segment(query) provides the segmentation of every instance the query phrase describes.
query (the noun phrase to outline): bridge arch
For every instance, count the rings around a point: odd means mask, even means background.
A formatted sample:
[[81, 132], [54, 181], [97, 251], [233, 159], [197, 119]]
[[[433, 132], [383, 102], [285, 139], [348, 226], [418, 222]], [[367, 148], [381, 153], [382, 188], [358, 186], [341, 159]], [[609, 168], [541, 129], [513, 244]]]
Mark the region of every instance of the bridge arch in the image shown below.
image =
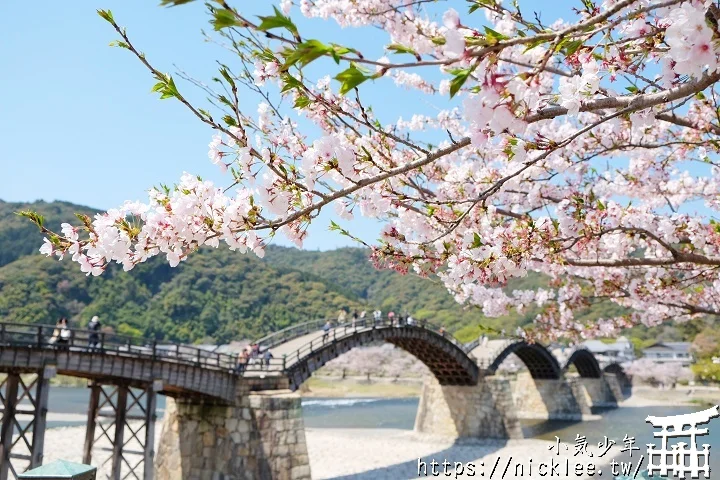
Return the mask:
[[627, 379], [628, 376], [621, 364], [617, 363], [610, 363], [603, 368], [603, 372], [612, 374], [623, 377]]
[[380, 341], [391, 343], [414, 356], [428, 367], [441, 385], [476, 385], [479, 377], [479, 369], [474, 359], [468, 355], [454, 339], [424, 326], [396, 326], [384, 324], [376, 326], [359, 329], [343, 329], [326, 342], [315, 342], [317, 346], [308, 345], [286, 356], [284, 371], [289, 379], [290, 389], [295, 390], [315, 372], [328, 362], [356, 347]]
[[548, 349], [537, 343], [529, 343], [525, 341], [518, 341], [507, 346], [498, 354], [486, 370], [490, 375], [495, 374], [502, 363], [510, 354], [514, 354], [526, 365], [533, 379], [560, 379], [562, 373], [560, 365]]
[[602, 378], [603, 372], [595, 356], [587, 349], [582, 348], [574, 351], [567, 360], [563, 368], [563, 372], [567, 372], [570, 366], [574, 365], [579, 375], [585, 378]]

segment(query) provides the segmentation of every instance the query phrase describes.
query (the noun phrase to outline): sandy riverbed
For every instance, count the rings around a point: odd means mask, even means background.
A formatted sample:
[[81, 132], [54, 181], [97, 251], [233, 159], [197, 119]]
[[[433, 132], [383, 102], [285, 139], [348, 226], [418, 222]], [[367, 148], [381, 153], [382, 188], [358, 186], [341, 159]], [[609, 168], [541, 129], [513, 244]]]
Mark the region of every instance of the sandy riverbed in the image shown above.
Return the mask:
[[[491, 441], [454, 443], [451, 439], [416, 435], [412, 431], [388, 429], [315, 429], [307, 428], [306, 435], [313, 479], [374, 480], [418, 478], [418, 458], [422, 458], [428, 469], [428, 476], [432, 478], [431, 463], [433, 459], [440, 463], [445, 460], [463, 463], [464, 474], [459, 474], [457, 478], [479, 478], [481, 471], [488, 477], [496, 460], [500, 458], [495, 477], [499, 478], [506, 464], [512, 456], [513, 465], [505, 476], [506, 479], [517, 478], [513, 471], [515, 462], [522, 461], [527, 469], [528, 460], [532, 458], [536, 469], [539, 462], [554, 459], [570, 458], [571, 470], [577, 461], [571, 456], [572, 450], [555, 457], [548, 449], [551, 442], [531, 439], [496, 442]], [[46, 434], [45, 462], [60, 459], [81, 462], [85, 431], [84, 427], [62, 427], [48, 430]], [[476, 476], [468, 476], [468, 461], [475, 464]], [[531, 477], [526, 469], [521, 478], [542, 478], [534, 471]], [[163, 424], [158, 421], [156, 433], [158, 438]], [[448, 477], [440, 474], [442, 478], [456, 478], [454, 472]], [[586, 478], [576, 476], [571, 473], [570, 478]], [[448, 471], [456, 472], [453, 465]], [[593, 459], [584, 459], [584, 464]]]
[[647, 386], [633, 387], [633, 395], [622, 403], [623, 406], [630, 407], [663, 406], [696, 405], [714, 405], [720, 403], [720, 390], [716, 387], [692, 386], [679, 386], [673, 389], [660, 389]]
[[[469, 441], [456, 443], [449, 439], [420, 436], [411, 431], [384, 429], [307, 429], [306, 434], [313, 479], [360, 480], [380, 480], [411, 479], [425, 476], [425, 471], [418, 473], [418, 460], [422, 459], [427, 469], [428, 477], [433, 478], [430, 461], [434, 460], [441, 464], [444, 460], [461, 463], [462, 467], [456, 470], [454, 465], [448, 468], [449, 476], [443, 475], [442, 466], [437, 466], [440, 478], [489, 478], [497, 461], [494, 478], [500, 479], [507, 466], [504, 479], [524, 478], [537, 479], [549, 478], [538, 475], [538, 463], [554, 461], [560, 465], [557, 478], [597, 478], [597, 468], [605, 471], [605, 476], [611, 478], [607, 465], [589, 457], [573, 457], [573, 448], [556, 456], [548, 449], [552, 442], [531, 439], [504, 441]], [[589, 463], [596, 463], [595, 477], [574, 474], [572, 470], [578, 463], [585, 466]], [[566, 459], [569, 459], [570, 473], [567, 477], [563, 471]], [[475, 475], [469, 475], [468, 463], [474, 464]], [[518, 462], [523, 463], [522, 470], [516, 470]], [[594, 446], [589, 446], [588, 451], [598, 452]], [[528, 470], [532, 458], [532, 471]]]
[[[480, 472], [484, 472], [487, 479], [497, 458], [501, 459], [498, 468], [502, 470], [510, 457], [526, 463], [532, 457], [534, 464], [554, 458], [548, 450], [550, 442], [542, 440], [528, 439], [503, 442], [464, 442], [456, 443], [448, 439], [416, 435], [412, 431], [385, 429], [326, 429], [306, 428], [306, 435], [313, 479], [372, 480], [418, 478], [418, 458], [422, 458], [431, 469], [430, 461], [474, 462], [477, 476], [459, 475], [458, 478], [480, 478]], [[85, 426], [48, 429], [46, 434], [45, 457], [46, 462], [61, 458], [71, 461], [81, 462], [85, 433]], [[622, 405], [629, 406], [674, 405], [683, 404], [695, 398], [720, 401], [720, 390], [695, 388], [689, 395], [684, 388], [665, 391], [647, 388], [635, 389], [635, 395]], [[606, 465], [599, 465], [605, 478], [612, 478]], [[531, 476], [526, 469], [521, 478], [540, 478], [535, 470]], [[162, 427], [162, 421], [156, 423], [156, 446]], [[576, 463], [571, 444], [569, 453], [571, 467]], [[504, 478], [518, 478], [510, 470]], [[454, 474], [448, 477], [441, 474], [439, 478], [455, 478]], [[495, 478], [500, 478], [501, 472], [496, 472]], [[570, 478], [585, 478], [571, 474]]]

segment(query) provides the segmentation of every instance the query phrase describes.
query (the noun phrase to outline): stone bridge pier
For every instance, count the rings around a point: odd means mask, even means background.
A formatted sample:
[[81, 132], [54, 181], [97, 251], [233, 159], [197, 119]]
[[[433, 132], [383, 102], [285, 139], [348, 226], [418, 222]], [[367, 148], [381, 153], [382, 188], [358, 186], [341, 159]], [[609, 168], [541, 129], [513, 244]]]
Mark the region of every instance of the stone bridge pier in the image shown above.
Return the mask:
[[627, 379], [625, 377], [622, 382], [617, 374], [605, 372], [604, 377], [610, 393], [614, 399], [619, 402], [625, 399], [629, 396], [629, 390], [632, 386], [627, 383]]
[[581, 389], [576, 386], [574, 381], [568, 378], [550, 379], [533, 378], [529, 373], [519, 373], [515, 379], [511, 380], [514, 404], [519, 416], [523, 418], [563, 420], [581, 420], [583, 415], [589, 415], [591, 406], [584, 395], [579, 395]]
[[616, 397], [610, 384], [611, 381], [605, 376], [598, 378], [592, 378], [576, 376], [574, 377], [568, 377], [573, 392], [579, 404], [584, 404], [588, 407], [614, 408], [618, 406], [618, 401], [623, 400], [623, 397]]
[[228, 405], [221, 405], [168, 399], [161, 438], [158, 446], [155, 467], [155, 479], [160, 480], [176, 480], [180, 479], [207, 480], [311, 480], [311, 475], [303, 422], [300, 396], [286, 388], [287, 379], [272, 378], [267, 380], [249, 379], [238, 384], [235, 401]]
[[620, 388], [614, 375], [607, 374], [599, 378], [576, 376], [565, 376], [556, 379], [544, 378], [533, 378], [527, 371], [514, 378], [500, 375], [481, 375], [476, 386], [441, 385], [434, 377], [425, 378], [415, 423], [415, 432], [452, 437], [514, 439], [523, 438], [520, 419], [581, 420], [592, 413], [592, 407], [616, 407]]
[[415, 432], [452, 437], [492, 438], [507, 438], [516, 439], [523, 438], [521, 427], [515, 411], [510, 382], [504, 377], [479, 377], [477, 385], [467, 386], [440, 385], [435, 377], [427, 377], [424, 382], [415, 423]]

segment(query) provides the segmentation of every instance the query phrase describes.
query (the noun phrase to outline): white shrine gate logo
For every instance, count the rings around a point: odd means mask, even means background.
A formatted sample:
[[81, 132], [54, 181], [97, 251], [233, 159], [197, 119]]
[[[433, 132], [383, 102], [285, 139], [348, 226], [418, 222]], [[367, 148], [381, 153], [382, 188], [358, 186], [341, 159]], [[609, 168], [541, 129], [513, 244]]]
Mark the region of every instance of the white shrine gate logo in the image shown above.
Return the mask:
[[[706, 410], [682, 415], [662, 417], [654, 416], [648, 416], [645, 421], [662, 430], [654, 433], [654, 438], [661, 438], [661, 446], [659, 450], [655, 444], [648, 444], [648, 474], [657, 473], [661, 476], [666, 477], [670, 475], [680, 478], [689, 473], [691, 478], [697, 479], [702, 471], [705, 478], [710, 478], [709, 454], [710, 444], [703, 444], [699, 450], [696, 443], [696, 437], [709, 434], [707, 428], [698, 429], [697, 426], [709, 423], [710, 419], [720, 416], [718, 405]], [[674, 439], [679, 437], [689, 439], [689, 443], [683, 442], [677, 442], [669, 447], [667, 439]], [[689, 429], [684, 429], [687, 425]]]

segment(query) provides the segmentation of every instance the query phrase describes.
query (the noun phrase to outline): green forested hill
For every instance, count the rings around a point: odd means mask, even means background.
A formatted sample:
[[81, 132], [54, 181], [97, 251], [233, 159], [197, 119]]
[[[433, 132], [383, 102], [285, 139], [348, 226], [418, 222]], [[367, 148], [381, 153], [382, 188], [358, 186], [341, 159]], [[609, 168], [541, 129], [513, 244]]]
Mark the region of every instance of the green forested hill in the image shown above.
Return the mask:
[[10, 203], [0, 200], [0, 267], [9, 263], [25, 255], [36, 253], [42, 241], [38, 242], [38, 229], [26, 219], [15, 214], [17, 211], [31, 209], [46, 217], [48, 228], [58, 231], [62, 222], [77, 223], [76, 213], [81, 213], [92, 215], [97, 211], [87, 207], [59, 201], [49, 203], [41, 201], [30, 203]]
[[[39, 255], [42, 236], [29, 221], [14, 214], [19, 210], [32, 209], [44, 215], [49, 226], [55, 229], [64, 221], [74, 222], [74, 212], [95, 213], [91, 208], [61, 202], [25, 204], [0, 202], [0, 243], [2, 254], [0, 266], [0, 318], [6, 321], [29, 323], [53, 323], [59, 316], [66, 316], [82, 326], [95, 314], [101, 316], [103, 323], [121, 332], [155, 336], [160, 339], [184, 341], [225, 342], [240, 338], [252, 338], [311, 318], [335, 316], [339, 308], [409, 312], [419, 319], [429, 319], [453, 331], [487, 322], [477, 308], [467, 309], [457, 304], [440, 283], [410, 275], [403, 276], [391, 271], [377, 271], [368, 260], [365, 249], [347, 248], [326, 252], [313, 252], [281, 247], [270, 247], [264, 260], [222, 249], [203, 249], [176, 268], [170, 268], [163, 258], [155, 258], [127, 273], [118, 268], [112, 268], [100, 277], [87, 277], [68, 259], [59, 262]], [[491, 324], [515, 324], [527, 319], [490, 319]], [[471, 327], [468, 336], [476, 335]]]
[[[50, 228], [56, 229], [65, 221], [76, 223], [74, 212], [94, 214], [94, 209], [64, 202], [21, 204], [0, 201], [0, 320], [27, 323], [53, 323], [61, 316], [66, 316], [77, 325], [85, 325], [93, 315], [99, 315], [104, 323], [119, 332], [153, 336], [159, 339], [187, 342], [225, 342], [245, 338], [254, 338], [308, 319], [336, 316], [339, 308], [393, 311], [442, 324], [465, 342], [478, 336], [480, 324], [512, 332], [516, 326], [531, 323], [538, 311], [529, 307], [524, 314], [497, 318], [484, 318], [479, 308], [460, 306], [437, 281], [375, 269], [368, 260], [366, 249], [346, 248], [324, 252], [305, 251], [292, 248], [269, 247], [264, 260], [223, 249], [203, 249], [175, 268], [170, 268], [163, 258], [156, 257], [128, 272], [114, 267], [100, 277], [86, 277], [70, 259], [59, 261], [38, 254], [43, 239], [35, 226], [13, 212], [30, 208], [43, 214]], [[618, 307], [606, 301], [578, 314], [589, 319], [621, 313]], [[512, 282], [508, 289], [533, 288], [547, 283], [538, 274]], [[672, 331], [669, 340], [685, 336]]]
[[251, 338], [289, 326], [294, 322], [332, 315], [341, 307], [360, 308], [360, 302], [326, 281], [306, 273], [271, 266], [253, 257], [222, 250], [201, 250], [175, 269], [169, 268], [162, 258], [154, 258], [128, 273], [114, 267], [100, 277], [86, 277], [70, 260], [58, 261], [38, 255], [25, 256], [0, 268], [0, 318], [6, 321], [28, 323], [52, 323], [63, 315], [83, 325], [94, 315], [99, 315], [105, 325], [114, 327], [118, 332], [154, 336], [160, 339], [183, 341], [227, 342], [234, 339]]

